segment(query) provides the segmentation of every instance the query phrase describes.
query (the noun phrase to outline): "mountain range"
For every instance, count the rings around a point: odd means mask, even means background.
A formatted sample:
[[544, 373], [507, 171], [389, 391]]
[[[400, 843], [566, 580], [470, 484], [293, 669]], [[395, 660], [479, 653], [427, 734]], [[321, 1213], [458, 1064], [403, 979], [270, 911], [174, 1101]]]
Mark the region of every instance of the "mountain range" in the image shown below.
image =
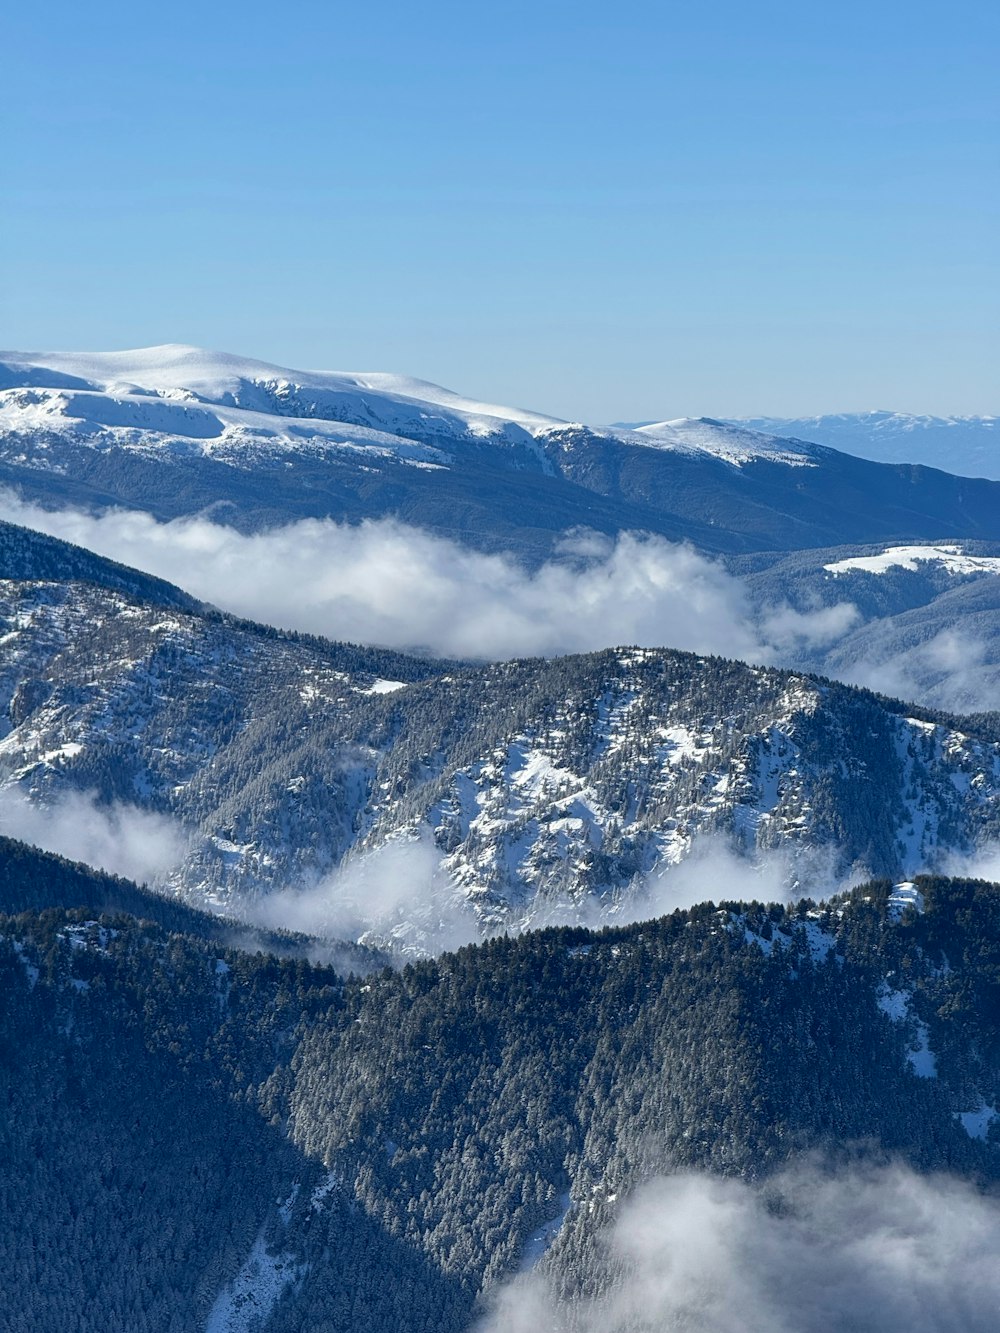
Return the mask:
[[[226, 946], [189, 921], [144, 912], [140, 892], [8, 842], [0, 842], [0, 1076], [3, 1209], [0, 1326], [8, 1333], [92, 1333], [96, 1329], [214, 1333], [411, 1333], [415, 1330], [595, 1329], [621, 1333], [683, 1325], [698, 1292], [701, 1327], [722, 1328], [733, 1300], [751, 1301], [760, 1327], [836, 1333], [867, 1326], [877, 1308], [880, 1329], [989, 1328], [996, 1301], [995, 1265], [1000, 1041], [996, 1001], [1000, 900], [996, 887], [963, 880], [874, 881], [829, 904], [769, 908], [725, 899], [620, 930], [551, 929], [493, 941], [398, 970], [347, 978], [330, 968]], [[128, 893], [137, 916], [78, 907]], [[913, 1323], [927, 1306], [939, 1322]]]
[[543, 559], [567, 529], [652, 532], [712, 552], [747, 552], [898, 540], [962, 538], [1000, 540], [1000, 483], [962, 478], [911, 463], [874, 463], [828, 447], [707, 419], [667, 421], [632, 429], [590, 426], [467, 399], [430, 384], [389, 374], [303, 372], [189, 347], [170, 345], [128, 352], [96, 354], [0, 353], [0, 484], [48, 507], [75, 505], [93, 510], [121, 504], [165, 519], [210, 511], [216, 519], [252, 531], [305, 517], [330, 517], [349, 522], [389, 515], [485, 550], [510, 549], [529, 561]]
[[[841, 451], [799, 424], [686, 420], [601, 428], [502, 408], [396, 375], [310, 373], [173, 345], [120, 354], [0, 354], [0, 501], [53, 531], [158, 533], [169, 556], [182, 529], [219, 576], [190, 588], [14, 522], [0, 531], [0, 1333], [661, 1333], [990, 1331], [1000, 1302], [1000, 887], [976, 877], [996, 873], [1000, 822], [1000, 482]], [[226, 583], [277, 579], [276, 622], [304, 583], [353, 579], [363, 600], [419, 549], [413, 533], [438, 537], [438, 563], [415, 568], [453, 591], [449, 617], [513, 618], [510, 583], [529, 590], [524, 616], [587, 615], [586, 598], [639, 610], [646, 641], [541, 657], [505, 650], [502, 632], [462, 650], [352, 643], [231, 614]], [[377, 544], [406, 531], [385, 561], [328, 569], [336, 548], [307, 545], [304, 561], [240, 535], [281, 533], [286, 548], [333, 527]], [[861, 431], [930, 442], [940, 424], [876, 416]], [[721, 651], [681, 651], [705, 621]], [[447, 568], [477, 559], [480, 581], [448, 582]], [[980, 437], [993, 427], [983, 419], [939, 428]]]
[[673, 900], [677, 864], [712, 846], [759, 864], [777, 853], [771, 892], [788, 893], [802, 880], [831, 889], [845, 874], [903, 876], [933, 869], [989, 845], [1000, 829], [1000, 728], [994, 715], [956, 717], [800, 673], [668, 650], [624, 648], [577, 656], [480, 665], [441, 662], [286, 633], [221, 614], [162, 582], [10, 525], [0, 529], [0, 670], [2, 814], [9, 830], [38, 829], [52, 839], [102, 816], [160, 818], [164, 857], [149, 876], [194, 903], [236, 915], [411, 950], [550, 920], [610, 921], [647, 915]]
[[751, 430], [812, 441], [875, 461], [889, 463], [917, 463], [970, 477], [1000, 478], [1000, 418], [994, 415], [938, 416], [886, 411], [872, 411], [852, 414], [834, 414], [796, 418], [765, 417], [747, 418], [735, 423]]

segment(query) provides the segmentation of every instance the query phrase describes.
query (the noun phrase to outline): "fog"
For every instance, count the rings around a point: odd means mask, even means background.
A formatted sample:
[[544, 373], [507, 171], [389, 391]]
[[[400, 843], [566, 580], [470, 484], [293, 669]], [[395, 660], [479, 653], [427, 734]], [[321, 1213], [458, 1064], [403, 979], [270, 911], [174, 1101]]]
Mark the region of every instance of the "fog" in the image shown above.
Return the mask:
[[340, 868], [314, 887], [272, 893], [259, 900], [252, 908], [254, 923], [330, 939], [350, 939], [377, 946], [389, 946], [402, 955], [437, 954], [481, 938], [475, 915], [443, 867], [443, 859], [428, 830], [412, 837], [397, 837], [375, 849], [350, 856]]
[[923, 703], [959, 713], [990, 710], [996, 707], [1000, 682], [1000, 667], [983, 639], [956, 626], [939, 632], [925, 641], [909, 646], [902, 645], [891, 630], [887, 632], [883, 644], [868, 641], [865, 659], [858, 661], [844, 660], [834, 651], [832, 673], [847, 683], [862, 686], [896, 698], [916, 699]]
[[967, 1183], [947, 1176], [921, 1176], [902, 1166], [830, 1171], [811, 1165], [790, 1168], [760, 1188], [742, 1181], [689, 1173], [647, 1183], [626, 1205], [607, 1242], [611, 1269], [624, 1275], [606, 1295], [567, 1311], [552, 1299], [544, 1276], [537, 1271], [502, 1290], [479, 1333], [529, 1333], [572, 1328], [580, 1333], [661, 1333], [671, 1329], [702, 1333], [988, 1333], [1000, 1326], [1000, 1205]]
[[179, 823], [165, 816], [118, 802], [108, 807], [98, 805], [94, 793], [69, 792], [45, 804], [33, 801], [16, 789], [9, 788], [0, 792], [0, 833], [76, 861], [142, 883], [156, 883], [183, 861], [187, 843]]
[[761, 662], [780, 662], [798, 647], [827, 643], [842, 634], [858, 617], [849, 603], [802, 614], [786, 606], [773, 608], [760, 620], [742, 582], [690, 547], [653, 536], [622, 534], [616, 541], [590, 533], [567, 537], [544, 565], [530, 571], [509, 555], [488, 555], [393, 520], [367, 521], [355, 526], [324, 520], [304, 520], [250, 536], [201, 516], [161, 523], [144, 513], [116, 510], [97, 516], [73, 510], [47, 511], [0, 491], [0, 517], [41, 530], [173, 582], [198, 597], [241, 616], [334, 638], [449, 656], [488, 659], [587, 651], [620, 644], [674, 647]]
[[789, 904], [806, 897], [816, 899], [829, 897], [870, 876], [866, 867], [856, 866], [846, 876], [839, 870], [843, 856], [833, 843], [817, 847], [785, 847], [744, 855], [722, 834], [696, 837], [688, 856], [680, 862], [657, 867], [624, 905], [624, 920], [629, 921], [649, 919], [709, 901], [763, 902]]

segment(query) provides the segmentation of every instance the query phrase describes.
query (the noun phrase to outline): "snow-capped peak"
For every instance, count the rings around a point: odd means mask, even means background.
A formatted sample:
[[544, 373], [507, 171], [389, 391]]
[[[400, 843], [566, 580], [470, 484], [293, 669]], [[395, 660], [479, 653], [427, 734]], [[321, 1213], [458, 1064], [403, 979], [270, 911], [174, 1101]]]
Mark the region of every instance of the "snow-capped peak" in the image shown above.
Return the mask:
[[688, 418], [659, 421], [630, 428], [613, 427], [610, 431], [623, 442], [686, 452], [711, 454], [736, 465], [760, 459], [802, 466], [813, 465], [823, 449], [819, 446], [798, 440], [783, 438], [709, 418]]
[[134, 350], [98, 353], [0, 353], [0, 389], [72, 390], [121, 397], [185, 400], [220, 408], [235, 408], [257, 413], [363, 425], [392, 434], [451, 437], [508, 435], [512, 428], [529, 435], [558, 423], [555, 418], [469, 399], [434, 384], [405, 376], [378, 372], [322, 372], [297, 370], [256, 360], [178, 343]]

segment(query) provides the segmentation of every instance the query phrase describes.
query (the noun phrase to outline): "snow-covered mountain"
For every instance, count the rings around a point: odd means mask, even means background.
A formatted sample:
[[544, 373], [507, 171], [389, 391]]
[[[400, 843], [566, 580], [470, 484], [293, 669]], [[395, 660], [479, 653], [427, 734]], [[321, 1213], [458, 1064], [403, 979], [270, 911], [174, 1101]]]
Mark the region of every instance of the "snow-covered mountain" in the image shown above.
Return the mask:
[[753, 430], [815, 442], [871, 460], [887, 463], [917, 463], [964, 476], [1000, 479], [1000, 417], [993, 415], [939, 417], [886, 411], [795, 418], [762, 417], [745, 419], [737, 423]]
[[[185, 897], [238, 912], [280, 889], [313, 889], [326, 882], [331, 918], [343, 930], [338, 893], [372, 898], [350, 906], [359, 925], [418, 944], [436, 930], [435, 913], [453, 911], [489, 930], [559, 918], [610, 919], [642, 914], [662, 899], [659, 877], [714, 835], [751, 860], [779, 851], [778, 879], [830, 883], [843, 872], [909, 875], [990, 841], [1000, 826], [1000, 739], [988, 719], [961, 721], [794, 673], [662, 650], [619, 649], [577, 657], [462, 668], [283, 634], [205, 610], [141, 583], [124, 587], [120, 568], [95, 560], [84, 581], [53, 577], [53, 541], [37, 578], [23, 553], [14, 577], [0, 582], [3, 830], [17, 835], [26, 812], [45, 809], [50, 833], [89, 800], [88, 820], [111, 810], [120, 830], [137, 810], [171, 823], [178, 856], [160, 877]], [[412, 891], [379, 896], [373, 881], [349, 877], [359, 855], [387, 847], [401, 858], [383, 863], [386, 878], [413, 882]], [[0, 552], [18, 545], [9, 531]]]
[[541, 415], [472, 401], [430, 383], [390, 374], [302, 372], [236, 356], [179, 345], [109, 353], [0, 353], [1, 428], [26, 433], [70, 424], [79, 441], [117, 440], [123, 447], [199, 450], [208, 456], [234, 458], [254, 449], [348, 448], [399, 451], [401, 457], [414, 458], [413, 442], [425, 439], [523, 441], [561, 422]]
[[872, 464], [825, 447], [708, 419], [658, 422], [641, 428], [593, 427], [468, 399], [428, 383], [387, 374], [303, 372], [219, 353], [172, 345], [129, 352], [93, 354], [0, 353], [0, 484], [48, 506], [132, 506], [165, 518], [205, 511], [248, 530], [313, 515], [349, 521], [391, 515], [484, 548], [513, 550], [530, 561], [544, 557], [568, 528], [585, 527], [609, 534], [636, 529], [687, 540], [708, 551], [790, 550], [848, 542], [964, 538], [1000, 539], [1000, 485]]

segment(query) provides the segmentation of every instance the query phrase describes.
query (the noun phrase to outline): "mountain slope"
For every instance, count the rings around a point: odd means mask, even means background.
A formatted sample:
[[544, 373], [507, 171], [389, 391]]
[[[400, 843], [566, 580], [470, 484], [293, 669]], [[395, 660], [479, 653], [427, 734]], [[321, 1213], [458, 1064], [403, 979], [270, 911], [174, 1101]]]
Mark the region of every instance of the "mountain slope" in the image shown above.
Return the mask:
[[[908, 1166], [907, 1197], [931, 1206], [941, 1182], [920, 1183], [927, 1171], [990, 1183], [1000, 1177], [997, 1119], [1000, 1042], [995, 1001], [1000, 890], [968, 881], [925, 880], [907, 887], [874, 882], [826, 911], [807, 902], [788, 909], [724, 902], [616, 931], [552, 930], [489, 943], [404, 969], [346, 983], [329, 969], [230, 950], [124, 917], [57, 911], [0, 918], [0, 1041], [1, 1247], [0, 1326], [12, 1333], [90, 1333], [94, 1329], [285, 1333], [306, 1328], [331, 1333], [457, 1332], [474, 1327], [490, 1293], [519, 1269], [538, 1262], [562, 1298], [555, 1327], [574, 1327], [576, 1302], [621, 1280], [601, 1235], [655, 1174], [689, 1171], [746, 1179], [780, 1218], [785, 1163], [824, 1155], [829, 1183], [851, 1162], [875, 1181], [887, 1155]], [[987, 1333], [996, 1293], [986, 1316], [967, 1302], [963, 1328]], [[973, 1200], [952, 1186], [949, 1217]]]
[[391, 515], [486, 549], [512, 549], [531, 561], [543, 558], [566, 529], [583, 526], [605, 533], [644, 529], [709, 551], [791, 550], [846, 542], [956, 538], [1000, 539], [1000, 491], [996, 483], [962, 480], [926, 469], [872, 464], [826, 448], [708, 420], [665, 422], [641, 429], [589, 428], [533, 413], [474, 402], [432, 385], [393, 375], [301, 372], [186, 347], [168, 346], [118, 354], [0, 354], [0, 482], [45, 505], [102, 508], [121, 503], [166, 519], [209, 509], [219, 519], [250, 530], [311, 516], [350, 521]]
[[737, 423], [753, 430], [814, 442], [882, 463], [917, 463], [969, 477], [1000, 478], [1000, 419], [996, 416], [964, 416], [942, 417], [882, 411], [829, 415], [801, 418], [753, 418]]
[[992, 710], [1000, 696], [1000, 545], [989, 543], [944, 543], [827, 548], [788, 556], [763, 556], [729, 561], [729, 568], [743, 579], [751, 598], [766, 618], [769, 608], [789, 606], [808, 616], [821, 608], [852, 606], [856, 621], [825, 643], [798, 642], [794, 650], [794, 665], [956, 711]]
[[[351, 907], [358, 926], [410, 940], [435, 937], [439, 912], [491, 930], [560, 916], [640, 915], [658, 900], [657, 876], [714, 834], [753, 857], [780, 850], [786, 879], [819, 874], [814, 859], [822, 853], [830, 878], [850, 869], [896, 875], [933, 867], [996, 836], [1000, 807], [1000, 746], [992, 722], [938, 715], [802, 675], [665, 650], [627, 650], [463, 668], [279, 633], [215, 613], [169, 607], [91, 583], [32, 579], [0, 581], [0, 628], [6, 649], [0, 665], [0, 783], [8, 792], [0, 812], [14, 833], [24, 808], [44, 810], [53, 829], [86, 793], [124, 819], [136, 807], [174, 822], [181, 861], [167, 878], [178, 893], [240, 913], [277, 889], [315, 889], [333, 924]], [[327, 878], [346, 860], [384, 846], [397, 849], [403, 864], [386, 863], [385, 875], [413, 888], [380, 896], [371, 879]]]

